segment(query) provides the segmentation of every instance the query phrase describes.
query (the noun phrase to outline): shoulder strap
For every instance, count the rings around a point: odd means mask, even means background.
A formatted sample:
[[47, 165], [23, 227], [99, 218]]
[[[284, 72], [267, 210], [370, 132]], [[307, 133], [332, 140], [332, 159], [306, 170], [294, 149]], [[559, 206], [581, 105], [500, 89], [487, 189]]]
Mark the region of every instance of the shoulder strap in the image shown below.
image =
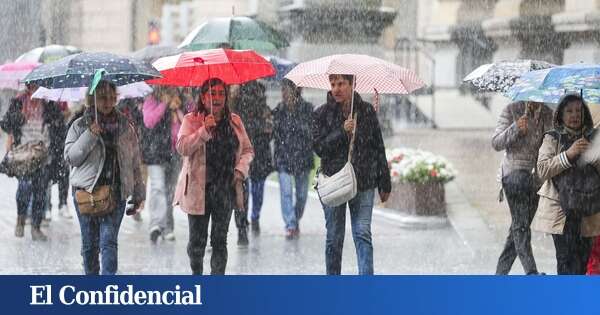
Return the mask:
[[357, 115], [355, 112], [353, 118], [355, 122], [355, 124], [353, 130], [349, 148], [348, 157], [348, 162], [351, 162], [351, 158], [353, 150], [356, 133], [357, 121], [356, 119]]

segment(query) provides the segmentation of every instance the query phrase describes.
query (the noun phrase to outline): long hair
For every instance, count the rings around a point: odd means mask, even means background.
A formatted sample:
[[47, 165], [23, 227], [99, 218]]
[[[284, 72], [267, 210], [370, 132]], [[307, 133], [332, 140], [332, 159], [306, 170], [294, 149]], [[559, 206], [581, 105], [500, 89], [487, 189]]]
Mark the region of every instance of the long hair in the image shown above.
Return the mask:
[[222, 85], [224, 89], [225, 93], [225, 98], [223, 106], [224, 106], [224, 118], [228, 119], [231, 113], [228, 104], [228, 97], [229, 91], [228, 87], [221, 79], [217, 78], [213, 78], [206, 80], [203, 84], [200, 89], [200, 95], [198, 96], [197, 107], [197, 112], [200, 113], [202, 112], [206, 114], [210, 113], [210, 107], [208, 107], [203, 103], [202, 98], [203, 95], [208, 92], [210, 88], [220, 85]]

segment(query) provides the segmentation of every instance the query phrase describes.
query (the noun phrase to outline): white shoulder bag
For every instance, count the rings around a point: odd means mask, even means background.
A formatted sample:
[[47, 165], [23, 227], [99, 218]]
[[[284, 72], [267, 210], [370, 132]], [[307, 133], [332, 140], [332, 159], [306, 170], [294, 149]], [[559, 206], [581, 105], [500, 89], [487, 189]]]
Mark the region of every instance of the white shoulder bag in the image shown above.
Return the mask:
[[[317, 179], [315, 188], [322, 203], [327, 206], [334, 207], [341, 205], [355, 197], [357, 193], [357, 183], [355, 173], [351, 161], [356, 131], [356, 123], [355, 124], [350, 143], [347, 162], [341, 170], [330, 176], [326, 176], [319, 170], [317, 174]], [[356, 114], [354, 117], [355, 123], [356, 121]]]

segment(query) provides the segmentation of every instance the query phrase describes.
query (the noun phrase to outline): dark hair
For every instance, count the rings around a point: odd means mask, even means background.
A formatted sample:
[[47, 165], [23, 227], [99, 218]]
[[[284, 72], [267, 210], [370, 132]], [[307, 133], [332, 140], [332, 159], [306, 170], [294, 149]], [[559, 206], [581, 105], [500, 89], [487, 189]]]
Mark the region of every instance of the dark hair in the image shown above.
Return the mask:
[[288, 79], [284, 78], [281, 82], [281, 87], [284, 88], [288, 89], [292, 94], [293, 96], [298, 97], [301, 95], [302, 89], [302, 88], [297, 86], [294, 82]]
[[593, 122], [591, 114], [588, 106], [581, 96], [576, 94], [570, 94], [563, 97], [558, 106], [555, 113], [555, 122], [556, 126], [560, 126], [560, 127], [564, 126], [564, 122], [562, 117], [565, 109], [568, 103], [575, 101], [581, 101], [582, 105], [583, 114], [584, 118], [582, 123], [582, 127], [589, 129], [593, 129]]
[[353, 84], [354, 76], [349, 74], [329, 74], [329, 81], [331, 81], [335, 79], [339, 79], [340, 78], [348, 81], [351, 86]]
[[[105, 80], [101, 80], [96, 87], [96, 91], [107, 89], [107, 88], [112, 90], [115, 94], [116, 96], [117, 92], [116, 86], [113, 82]], [[93, 106], [94, 104], [94, 94], [90, 95], [89, 94], [89, 88], [86, 94], [86, 102], [87, 106]]]
[[209, 91], [209, 89], [215, 86], [222, 85], [225, 91], [225, 99], [224, 103], [225, 117], [229, 117], [230, 111], [228, 104], [228, 100], [229, 88], [221, 79], [217, 78], [212, 78], [205, 81], [202, 85], [200, 89], [200, 95], [198, 96], [197, 109], [198, 112], [203, 112], [207, 113], [210, 111], [206, 107], [202, 100], [202, 96]]

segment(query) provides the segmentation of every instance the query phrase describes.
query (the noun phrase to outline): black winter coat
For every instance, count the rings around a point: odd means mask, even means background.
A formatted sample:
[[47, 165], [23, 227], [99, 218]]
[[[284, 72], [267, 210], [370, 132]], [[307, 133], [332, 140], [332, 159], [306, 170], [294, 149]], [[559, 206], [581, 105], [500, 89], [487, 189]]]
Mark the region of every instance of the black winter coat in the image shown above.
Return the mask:
[[[391, 192], [391, 179], [386, 157], [384, 144], [376, 113], [372, 105], [363, 101], [359, 94], [355, 92], [354, 101], [354, 110], [357, 116], [356, 135], [351, 161], [355, 171], [359, 191], [364, 191], [369, 189], [378, 188], [380, 192]], [[350, 138], [343, 128], [345, 119], [340, 104], [336, 103], [329, 91], [327, 97], [328, 102], [320, 107], [314, 112], [313, 125], [313, 149], [321, 159], [321, 171], [329, 177], [339, 171], [347, 162]]]
[[143, 162], [148, 165], [167, 163], [170, 162], [174, 154], [178, 154], [172, 149], [171, 130], [171, 109], [166, 109], [159, 123], [153, 128], [148, 128], [142, 124], [140, 128], [141, 135], [141, 145]]
[[[44, 128], [48, 128], [50, 142], [48, 147], [50, 160], [49, 171], [49, 178], [53, 181], [58, 181], [64, 176], [68, 170], [63, 157], [64, 146], [67, 130], [64, 117], [56, 102], [49, 102], [43, 101], [44, 108], [42, 116]], [[25, 123], [25, 117], [22, 112], [23, 106], [21, 100], [14, 98], [11, 99], [9, 108], [5, 115], [0, 122], [0, 127], [6, 132], [13, 135], [15, 146], [21, 144], [22, 128]]]
[[314, 159], [312, 147], [312, 121], [313, 105], [301, 98], [298, 101], [294, 110], [290, 111], [287, 105], [280, 103], [273, 111], [273, 119], [274, 127], [273, 131], [274, 145], [274, 157], [276, 169], [294, 175], [298, 175], [313, 168], [314, 164]]
[[265, 179], [274, 170], [273, 165], [270, 144], [272, 136], [272, 120], [271, 111], [267, 104], [263, 93], [256, 90], [260, 89], [259, 84], [251, 83], [242, 86], [240, 90], [240, 98], [233, 107], [234, 111], [241, 117], [246, 131], [254, 149], [255, 155], [250, 167], [249, 176], [254, 179]]

